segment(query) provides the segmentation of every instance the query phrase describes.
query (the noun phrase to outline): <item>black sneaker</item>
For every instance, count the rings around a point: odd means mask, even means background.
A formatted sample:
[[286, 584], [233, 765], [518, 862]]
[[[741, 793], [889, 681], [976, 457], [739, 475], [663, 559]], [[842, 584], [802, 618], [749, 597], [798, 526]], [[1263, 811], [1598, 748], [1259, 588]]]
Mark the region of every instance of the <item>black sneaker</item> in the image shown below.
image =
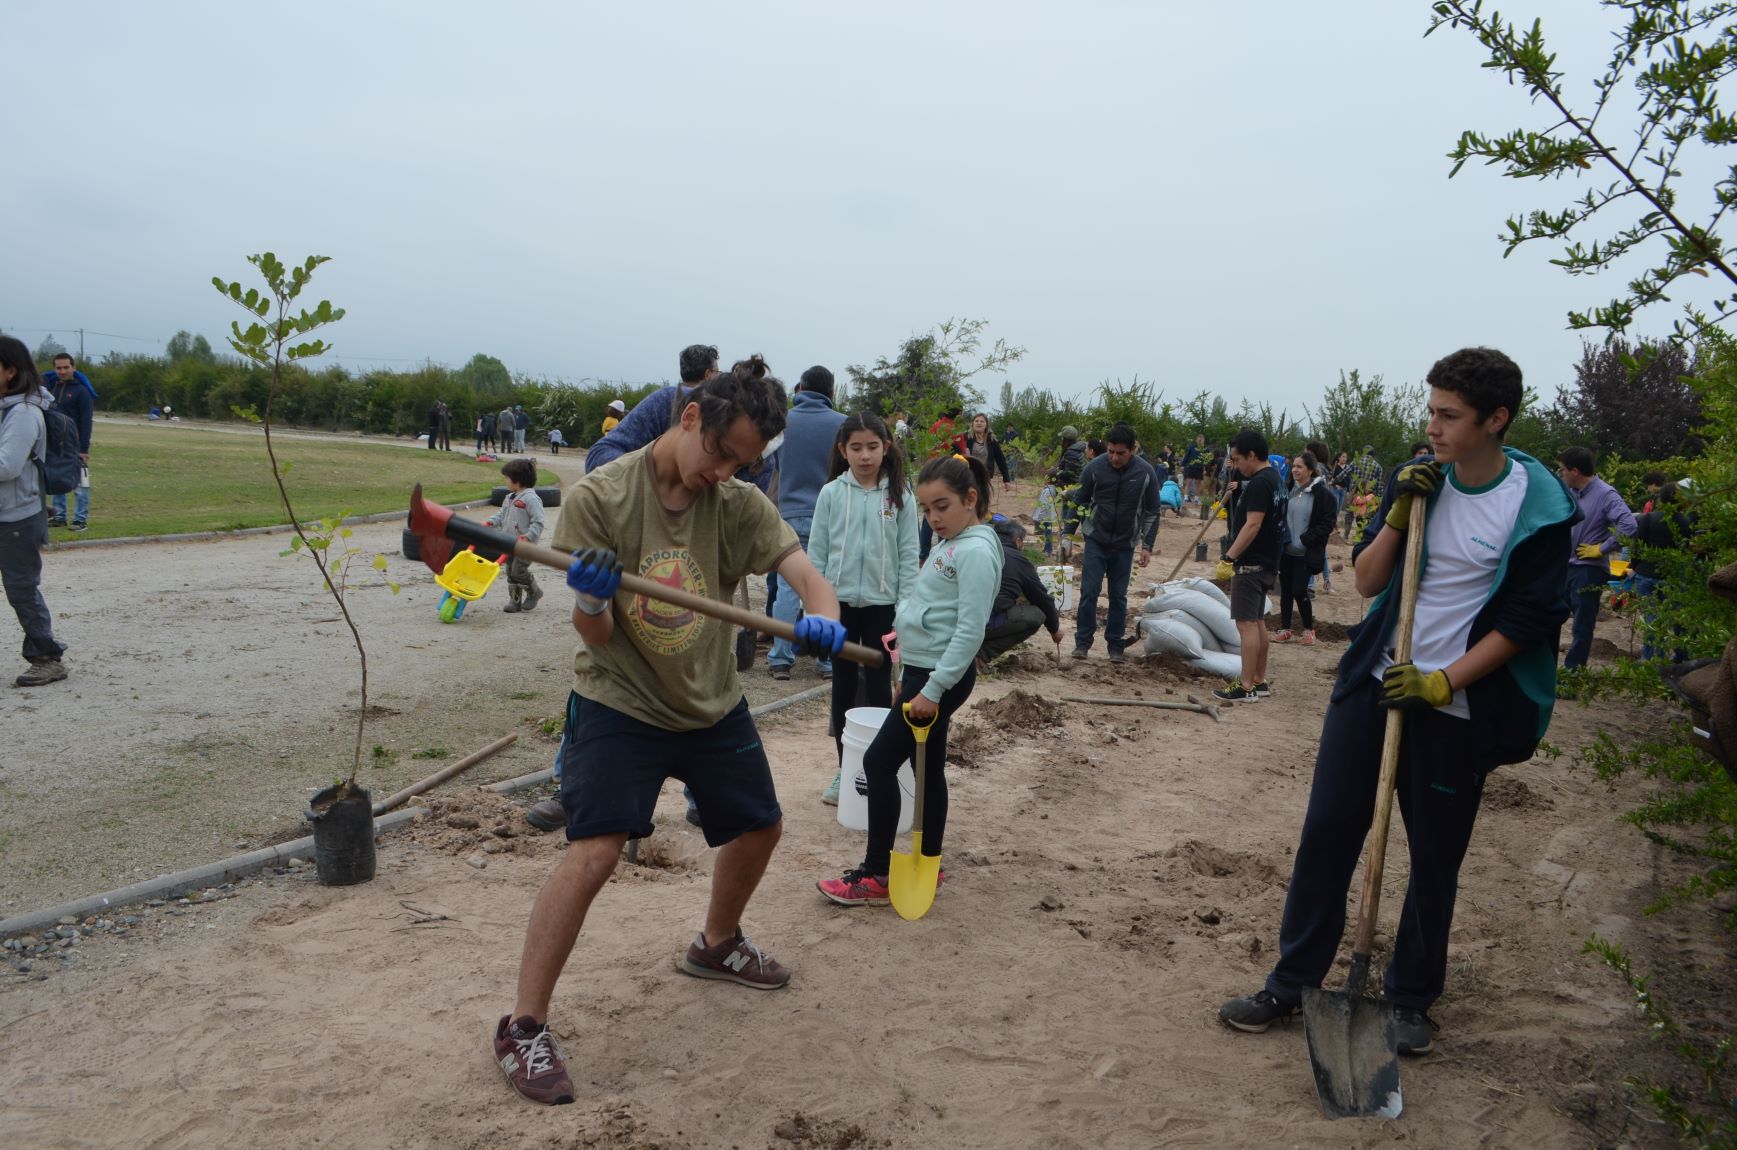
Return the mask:
[[791, 668], [786, 665], [774, 665], [770, 669], [772, 679], [778, 681], [788, 681], [791, 677]]
[[1281, 1002], [1270, 992], [1264, 989], [1250, 996], [1235, 998], [1223, 1004], [1218, 1013], [1220, 1020], [1225, 1024], [1240, 1031], [1258, 1033], [1266, 1031], [1272, 1022], [1286, 1020], [1300, 1014], [1300, 1005], [1287, 1005]]
[[1254, 685], [1252, 689], [1252, 694], [1259, 698], [1266, 698], [1272, 696], [1272, 691], [1268, 682], [1264, 680]]
[[1222, 703], [1237, 703], [1257, 701], [1259, 697], [1255, 690], [1243, 687], [1240, 680], [1233, 680], [1224, 687], [1213, 691], [1213, 697]]
[[1111, 650], [1108, 654], [1108, 661], [1113, 664], [1121, 664], [1126, 662], [1127, 658], [1124, 652], [1120, 650]]
[[1088, 659], [1089, 649], [1084, 647], [1075, 647], [1072, 652], [1072, 658], [1078, 660], [1083, 660]]
[[84, 520], [74, 520], [68, 526], [70, 531], [81, 533], [88, 529], [88, 523]]
[[51, 516], [48, 521], [48, 527], [65, 527], [68, 521], [62, 516]]
[[1396, 1006], [1394, 1012], [1396, 1021], [1397, 1053], [1408, 1056], [1421, 1056], [1430, 1053], [1433, 1048], [1433, 1036], [1441, 1028], [1424, 1011]]

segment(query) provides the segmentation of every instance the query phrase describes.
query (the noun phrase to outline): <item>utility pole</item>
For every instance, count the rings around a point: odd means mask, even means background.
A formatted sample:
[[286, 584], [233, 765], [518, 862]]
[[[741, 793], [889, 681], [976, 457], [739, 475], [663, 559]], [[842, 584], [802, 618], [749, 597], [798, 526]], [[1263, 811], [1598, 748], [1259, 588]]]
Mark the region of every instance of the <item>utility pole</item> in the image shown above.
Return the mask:
[[78, 363], [82, 366], [85, 359], [84, 336], [84, 330], [81, 326], [79, 330], [79, 356]]

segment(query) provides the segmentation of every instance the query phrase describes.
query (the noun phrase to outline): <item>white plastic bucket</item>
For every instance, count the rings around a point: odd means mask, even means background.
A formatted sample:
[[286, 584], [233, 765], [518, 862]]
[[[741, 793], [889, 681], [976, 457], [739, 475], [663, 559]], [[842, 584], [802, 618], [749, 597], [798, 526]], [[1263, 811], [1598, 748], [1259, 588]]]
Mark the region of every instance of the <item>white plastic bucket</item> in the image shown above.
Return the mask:
[[[843, 735], [843, 753], [837, 819], [846, 828], [862, 831], [868, 830], [867, 784], [863, 768], [863, 756], [889, 714], [889, 708], [861, 707], [848, 710]], [[897, 776], [900, 788], [901, 804], [897, 833], [906, 833], [912, 825], [915, 783], [912, 764], [907, 760], [900, 768]]]
[[1076, 596], [1074, 581], [1077, 574], [1073, 567], [1066, 565], [1037, 566], [1037, 574], [1055, 601], [1058, 612], [1064, 612], [1074, 609]]

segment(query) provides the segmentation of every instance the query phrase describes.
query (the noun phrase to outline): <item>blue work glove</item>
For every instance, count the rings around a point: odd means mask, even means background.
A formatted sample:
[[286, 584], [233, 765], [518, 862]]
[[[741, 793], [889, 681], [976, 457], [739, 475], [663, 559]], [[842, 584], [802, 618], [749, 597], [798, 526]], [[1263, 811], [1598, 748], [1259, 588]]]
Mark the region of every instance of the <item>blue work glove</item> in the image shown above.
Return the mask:
[[795, 624], [795, 652], [804, 655], [812, 655], [825, 659], [838, 654], [845, 641], [846, 633], [841, 623], [833, 619], [808, 614]]
[[600, 615], [606, 610], [621, 581], [622, 568], [613, 549], [588, 549], [577, 552], [567, 573], [566, 582], [575, 592], [578, 609], [589, 615]]

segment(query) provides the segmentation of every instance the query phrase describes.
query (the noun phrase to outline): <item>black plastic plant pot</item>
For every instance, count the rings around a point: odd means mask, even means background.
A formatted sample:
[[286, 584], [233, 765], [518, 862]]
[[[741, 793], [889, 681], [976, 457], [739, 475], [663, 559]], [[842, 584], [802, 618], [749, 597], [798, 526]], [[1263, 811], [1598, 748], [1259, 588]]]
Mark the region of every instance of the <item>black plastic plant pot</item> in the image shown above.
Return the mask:
[[376, 869], [375, 835], [370, 793], [364, 788], [352, 785], [342, 799], [337, 797], [340, 787], [329, 787], [313, 796], [304, 815], [313, 827], [314, 852], [318, 881], [325, 885], [350, 885], [372, 880]]

